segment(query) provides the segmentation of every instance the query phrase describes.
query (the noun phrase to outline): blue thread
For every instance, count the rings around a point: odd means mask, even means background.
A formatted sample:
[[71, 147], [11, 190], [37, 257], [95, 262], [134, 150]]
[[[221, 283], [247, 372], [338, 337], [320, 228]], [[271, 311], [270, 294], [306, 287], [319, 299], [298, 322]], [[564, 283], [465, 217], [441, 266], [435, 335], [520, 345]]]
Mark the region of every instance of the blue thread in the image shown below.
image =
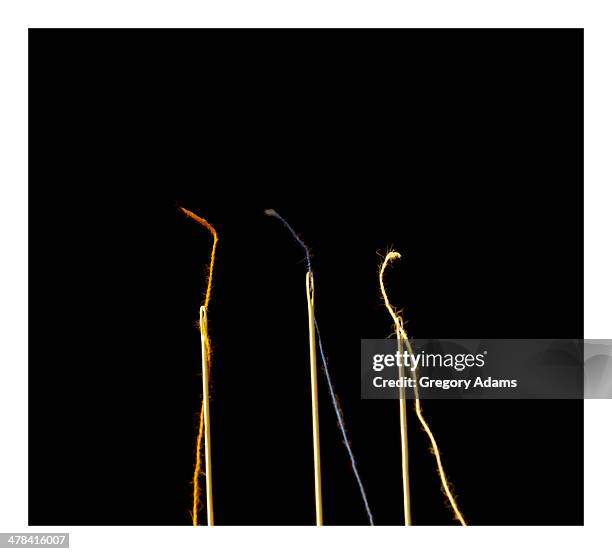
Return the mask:
[[[328, 388], [341, 432], [343, 440], [345, 446], [351, 462], [353, 472], [357, 481], [364, 505], [369, 519], [370, 525], [374, 525], [373, 517], [369, 505], [364, 487], [357, 469], [356, 461], [350, 445], [344, 421], [338, 403], [329, 371], [317, 320], [315, 315], [314, 320], [318, 344]], [[308, 271], [312, 273], [311, 259], [309, 249], [285, 219], [273, 209], [267, 209], [265, 214], [279, 219], [289, 231], [300, 246], [304, 249], [306, 256], [306, 263]]]
[[311, 259], [309, 249], [285, 219], [273, 209], [267, 209], [264, 213], [269, 216], [279, 219], [292, 235], [293, 237], [303, 249], [306, 255], [306, 263], [308, 271], [312, 273]]

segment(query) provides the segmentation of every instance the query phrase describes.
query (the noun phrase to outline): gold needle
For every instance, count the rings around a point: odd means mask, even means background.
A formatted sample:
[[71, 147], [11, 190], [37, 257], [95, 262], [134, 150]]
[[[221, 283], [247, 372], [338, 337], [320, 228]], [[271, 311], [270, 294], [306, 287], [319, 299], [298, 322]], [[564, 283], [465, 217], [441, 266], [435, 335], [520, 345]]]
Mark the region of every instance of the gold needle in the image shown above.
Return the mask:
[[[410, 487], [409, 474], [409, 460], [407, 420], [407, 409], [406, 404], [405, 389], [401, 386], [400, 391], [399, 405], [400, 417], [401, 445], [402, 451], [402, 476], [403, 488], [404, 516], [405, 526], [409, 526], [412, 524], [411, 519]], [[405, 374], [403, 362], [403, 344], [400, 329], [396, 327], [396, 331], [398, 347], [400, 353], [399, 376], [403, 383]]]
[[312, 272], [308, 271], [306, 275], [306, 289], [308, 309], [309, 335], [310, 359], [311, 395], [312, 422], [313, 434], [314, 470], [315, 503], [316, 505], [316, 526], [323, 526], [322, 490], [321, 483], [321, 468], [320, 455], [319, 432], [318, 395], [316, 354], [314, 306], [314, 280]]
[[200, 320], [202, 359], [203, 391], [203, 404], [202, 408], [204, 423], [205, 472], [207, 519], [208, 526], [214, 526], [213, 496], [212, 483], [211, 437], [210, 426], [209, 385], [210, 368], [209, 367], [207, 312], [204, 306], [200, 306]]

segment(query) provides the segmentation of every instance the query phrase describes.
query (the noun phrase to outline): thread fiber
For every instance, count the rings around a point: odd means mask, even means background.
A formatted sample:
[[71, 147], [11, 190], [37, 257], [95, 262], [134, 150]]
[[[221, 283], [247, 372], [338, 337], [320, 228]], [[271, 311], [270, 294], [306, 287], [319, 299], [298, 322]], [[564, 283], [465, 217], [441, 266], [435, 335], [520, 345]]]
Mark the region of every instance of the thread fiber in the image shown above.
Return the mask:
[[[193, 480], [193, 491], [192, 522], [193, 526], [198, 526], [198, 515], [200, 504], [201, 491], [200, 486], [200, 476], [202, 475], [201, 458], [201, 454], [205, 429], [205, 397], [203, 396], [200, 414], [199, 427], [197, 438], [196, 451], [196, 456]], [[213, 245], [211, 251], [205, 295], [203, 306], [204, 312], [207, 312], [212, 292], [212, 284], [218, 236], [216, 231], [213, 226], [204, 219], [186, 209], [181, 207], [181, 211], [189, 217], [205, 227], [213, 235]], [[209, 335], [207, 325], [202, 325], [200, 317], [200, 332], [205, 345], [206, 359], [209, 368], [210, 368], [212, 355]], [[204, 390], [202, 395], [208, 395], [208, 391]]]
[[[451, 491], [449, 483], [443, 466], [439, 449], [433, 433], [426, 421], [422, 412], [421, 402], [418, 395], [418, 386], [415, 389], [415, 411], [423, 429], [428, 436], [431, 446], [432, 452], [435, 458], [439, 475], [444, 493], [449, 501], [455, 517], [463, 527], [467, 525], [465, 520]], [[380, 268], [379, 277], [379, 282], [381, 291], [385, 305], [395, 324], [396, 332], [403, 341], [410, 355], [414, 357], [414, 353], [409, 339], [404, 329], [402, 320], [397, 311], [390, 303], [385, 289], [383, 276], [388, 264], [394, 260], [402, 257], [398, 252], [390, 251], [386, 256]]]
[[[369, 521], [370, 525], [374, 525], [374, 521], [365, 490], [357, 468], [356, 460], [351, 448], [346, 427], [338, 401], [337, 397], [335, 393], [321, 336], [318, 323], [315, 315], [314, 319], [318, 346], [328, 389], [341, 433], [343, 443], [349, 456], [353, 473], [357, 482], [362, 499]], [[312, 275], [312, 266], [310, 252], [308, 247], [284, 218], [273, 209], [267, 209], [265, 214], [278, 219], [287, 229], [291, 234], [297, 243], [301, 246], [305, 253], [305, 260], [307, 269]]]

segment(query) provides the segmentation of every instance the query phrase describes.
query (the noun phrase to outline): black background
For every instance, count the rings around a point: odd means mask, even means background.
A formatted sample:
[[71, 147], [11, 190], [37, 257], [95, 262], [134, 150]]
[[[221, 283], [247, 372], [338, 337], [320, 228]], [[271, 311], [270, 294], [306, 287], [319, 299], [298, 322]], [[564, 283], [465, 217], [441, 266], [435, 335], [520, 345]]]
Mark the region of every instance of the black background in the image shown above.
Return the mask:
[[[70, 31], [30, 30], [30, 524], [190, 525], [191, 483], [201, 388], [198, 312], [211, 245], [209, 234], [177, 211], [181, 204], [214, 223], [221, 237], [209, 319], [214, 351], [211, 397], [216, 524], [313, 524], [314, 513], [303, 254], [279, 222], [262, 214], [270, 206], [287, 218], [312, 249], [316, 280], [318, 319], [351, 439], [377, 524], [403, 523], [397, 403], [361, 400], [359, 390], [359, 338], [388, 336], [393, 330], [377, 289], [377, 267], [391, 245], [404, 255], [388, 273], [388, 290], [395, 305], [403, 307], [409, 333], [418, 337], [581, 337], [583, 332], [582, 195], [582, 31], [399, 31], [346, 30]], [[431, 402], [424, 407], [465, 517], [472, 524], [583, 524], [583, 405], [574, 401]], [[367, 524], [366, 518], [321, 375], [321, 438], [325, 524]], [[414, 524], [453, 524], [424, 435], [409, 412]]]

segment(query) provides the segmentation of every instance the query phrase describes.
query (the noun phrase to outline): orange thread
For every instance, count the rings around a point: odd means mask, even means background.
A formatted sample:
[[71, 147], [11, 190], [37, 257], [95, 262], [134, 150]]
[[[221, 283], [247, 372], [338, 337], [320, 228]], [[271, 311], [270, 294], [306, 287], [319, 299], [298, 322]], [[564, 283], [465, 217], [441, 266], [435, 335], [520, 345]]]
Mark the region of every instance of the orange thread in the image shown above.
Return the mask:
[[[198, 514], [201, 494], [199, 481], [201, 473], [201, 453], [204, 433], [206, 424], [205, 419], [205, 404], [207, 400], [208, 391], [204, 389], [201, 409], [196, 451], [196, 458], [193, 481], [193, 495], [192, 522], [194, 526], [198, 526]], [[211, 252], [208, 275], [205, 297], [203, 307], [204, 312], [207, 311], [211, 296], [213, 275], [218, 237], [217, 233], [213, 226], [204, 219], [186, 209], [181, 207], [181, 211], [189, 217], [205, 227], [213, 235], [213, 244]], [[209, 370], [211, 361], [211, 350], [207, 324], [202, 324], [202, 313], [200, 319], [200, 333], [205, 346], [205, 354]], [[212, 513], [208, 513], [208, 518], [209, 524], [212, 524]], [[212, 502], [209, 502], [209, 512], [212, 512]]]

